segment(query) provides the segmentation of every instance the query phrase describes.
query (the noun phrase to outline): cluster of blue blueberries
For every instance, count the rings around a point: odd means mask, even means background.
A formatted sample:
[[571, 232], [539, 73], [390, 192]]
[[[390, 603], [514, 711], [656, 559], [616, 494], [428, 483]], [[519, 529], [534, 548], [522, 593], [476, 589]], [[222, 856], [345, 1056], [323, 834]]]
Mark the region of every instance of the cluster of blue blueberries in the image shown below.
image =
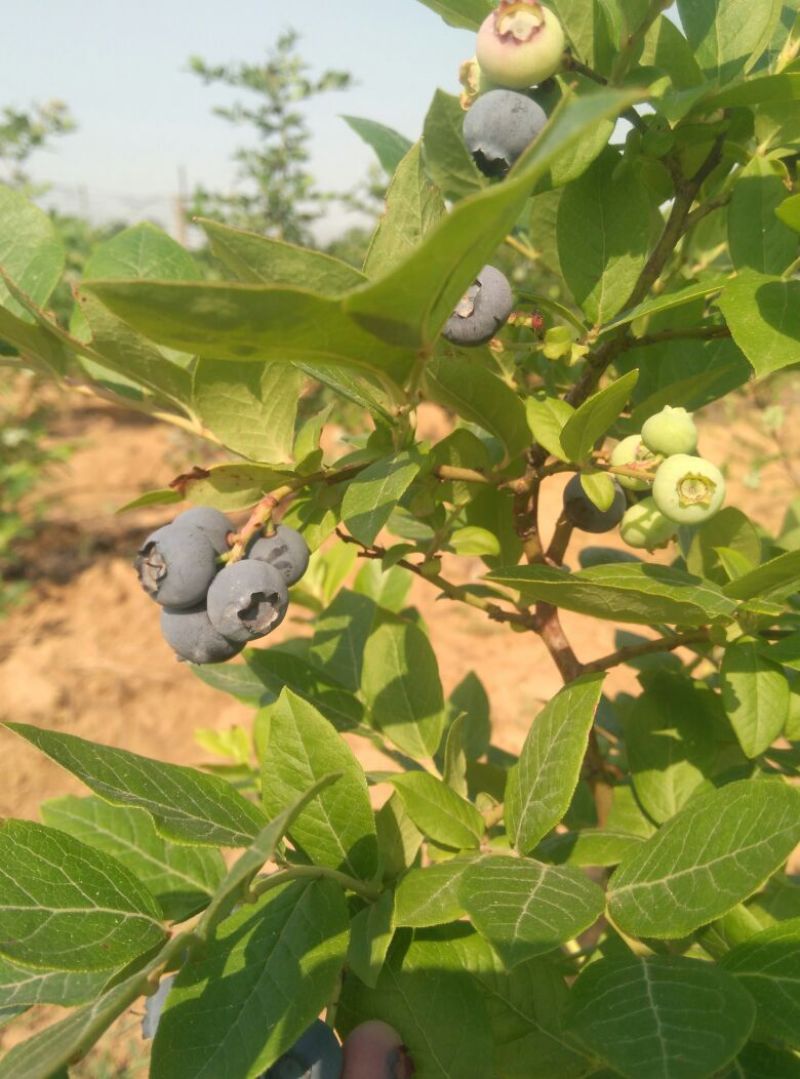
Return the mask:
[[255, 538], [239, 561], [225, 563], [221, 558], [229, 551], [229, 538], [236, 530], [224, 513], [207, 507], [195, 507], [180, 514], [175, 520], [150, 534], [139, 549], [135, 564], [142, 587], [161, 607], [161, 633], [180, 659], [199, 664], [224, 662], [239, 653], [248, 642], [267, 635], [283, 621], [288, 605], [288, 588], [302, 577], [308, 565], [309, 549], [299, 532], [280, 524], [272, 534]]

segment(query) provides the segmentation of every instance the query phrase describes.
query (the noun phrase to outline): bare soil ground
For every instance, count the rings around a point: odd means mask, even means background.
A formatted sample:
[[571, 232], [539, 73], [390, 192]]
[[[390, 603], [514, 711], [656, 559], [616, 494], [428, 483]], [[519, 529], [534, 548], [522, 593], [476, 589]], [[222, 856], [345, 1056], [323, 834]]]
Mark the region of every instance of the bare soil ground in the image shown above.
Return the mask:
[[[145, 490], [164, 486], [177, 474], [205, 461], [203, 446], [174, 429], [116, 409], [72, 398], [58, 401], [50, 438], [77, 445], [67, 464], [58, 468], [47, 485], [50, 502], [46, 525], [28, 551], [28, 599], [0, 622], [0, 717], [60, 730], [167, 760], [193, 764], [208, 758], [191, 737], [197, 727], [225, 728], [250, 722], [251, 710], [203, 684], [175, 659], [159, 635], [157, 611], [138, 586], [130, 561], [142, 536], [175, 514], [170, 507], [114, 516], [115, 509]], [[539, 708], [557, 689], [561, 681], [541, 642], [533, 634], [517, 634], [454, 602], [436, 600], [436, 589], [415, 578], [411, 596], [429, 624], [446, 692], [470, 670], [478, 672], [490, 695], [496, 743], [517, 750]], [[771, 532], [779, 527], [786, 504], [799, 493], [795, 465], [800, 444], [800, 390], [782, 393], [787, 413], [779, 444], [764, 430], [763, 415], [743, 397], [710, 410], [702, 422], [701, 450], [728, 469], [730, 500]], [[0, 815], [36, 818], [38, 804], [46, 798], [85, 791], [78, 782], [20, 739], [0, 729], [0, 758], [3, 762]], [[615, 626], [566, 613], [562, 621], [580, 660], [594, 659], [614, 649]], [[556, 477], [546, 485], [543, 515], [546, 536], [557, 517], [563, 480]], [[448, 559], [443, 573], [455, 580], [479, 577], [483, 565], [476, 559]], [[635, 686], [632, 671], [619, 667], [608, 676], [610, 693]], [[79, 1074], [141, 1075], [145, 1065], [125, 1052], [131, 1068], [87, 1071]], [[302, 612], [278, 631], [284, 637], [308, 630], [307, 616]], [[442, 430], [443, 416], [428, 407], [420, 418], [432, 434]], [[577, 533], [566, 558], [574, 566], [580, 546], [597, 540]], [[18, 1037], [14, 1028], [0, 1032], [0, 1046], [9, 1047]], [[753, 486], [754, 463], [762, 462], [759, 485]], [[601, 542], [623, 545], [611, 534]]]

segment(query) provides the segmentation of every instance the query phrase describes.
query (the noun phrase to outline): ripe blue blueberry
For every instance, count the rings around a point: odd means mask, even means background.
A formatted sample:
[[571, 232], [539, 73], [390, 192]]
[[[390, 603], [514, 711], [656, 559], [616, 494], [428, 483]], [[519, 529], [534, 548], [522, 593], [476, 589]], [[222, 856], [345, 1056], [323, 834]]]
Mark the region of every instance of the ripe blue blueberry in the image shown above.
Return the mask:
[[609, 509], [603, 511], [597, 508], [584, 491], [579, 475], [575, 474], [566, 486], [563, 497], [564, 514], [575, 527], [583, 531], [594, 533], [604, 533], [614, 528], [622, 519], [626, 506], [625, 496], [621, 488], [615, 483], [614, 499]]
[[243, 644], [251, 640], [265, 636], [277, 627], [285, 615], [288, 604], [288, 592], [285, 580], [280, 571], [267, 563], [257, 560], [245, 559], [227, 565], [217, 574], [208, 591], [207, 610], [211, 624], [223, 637]]
[[693, 454], [697, 447], [698, 436], [696, 427], [691, 415], [685, 408], [665, 406], [660, 412], [648, 418], [642, 426], [641, 436], [643, 444], [654, 453], [667, 456], [677, 454]]
[[476, 45], [476, 58], [485, 75], [500, 86], [522, 89], [541, 82], [553, 75], [561, 65], [565, 42], [564, 32], [557, 17], [537, 0], [500, 0], [498, 6], [483, 22], [478, 33]]
[[486, 175], [491, 177], [504, 176], [522, 153], [540, 134], [547, 122], [547, 116], [541, 106], [525, 95], [509, 90], [498, 89], [489, 91], [478, 98], [465, 115], [463, 125], [464, 140], [478, 167]]
[[416, 1074], [413, 1061], [398, 1032], [388, 1024], [380, 1020], [368, 1020], [354, 1028], [344, 1041], [344, 1066], [341, 1079], [411, 1079]]
[[242, 651], [243, 644], [227, 639], [211, 624], [205, 606], [201, 605], [189, 610], [163, 609], [161, 615], [161, 627], [162, 635], [180, 659], [196, 664], [204, 664], [224, 662]]
[[303, 576], [307, 569], [310, 555], [309, 549], [301, 534], [288, 526], [278, 525], [274, 535], [260, 537], [249, 547], [246, 557], [272, 565], [280, 571], [289, 586], [293, 585]]
[[160, 605], [176, 609], [186, 609], [202, 603], [208, 589], [218, 570], [217, 553], [210, 539], [203, 531], [190, 525], [180, 525], [173, 522], [150, 534], [139, 549], [135, 564], [142, 588]]
[[340, 1079], [342, 1072], [342, 1049], [332, 1029], [325, 1023], [320, 1020], [316, 1020], [285, 1054], [281, 1056], [259, 1079]]
[[502, 272], [491, 266], [484, 266], [455, 309], [443, 329], [443, 336], [452, 343], [464, 347], [476, 346], [487, 343], [504, 325], [513, 308], [513, 295], [508, 281]]
[[725, 497], [725, 481], [719, 469], [712, 463], [703, 458], [686, 454], [676, 454], [667, 458], [658, 468], [653, 485], [653, 497], [658, 508], [664, 516], [679, 524], [698, 524], [713, 517], [721, 507]]
[[202, 531], [209, 539], [217, 553], [221, 554], [227, 551], [229, 546], [227, 536], [236, 530], [226, 515], [215, 508], [199, 506], [190, 508], [178, 515], [172, 523], [175, 525], [186, 526], [190, 525]]

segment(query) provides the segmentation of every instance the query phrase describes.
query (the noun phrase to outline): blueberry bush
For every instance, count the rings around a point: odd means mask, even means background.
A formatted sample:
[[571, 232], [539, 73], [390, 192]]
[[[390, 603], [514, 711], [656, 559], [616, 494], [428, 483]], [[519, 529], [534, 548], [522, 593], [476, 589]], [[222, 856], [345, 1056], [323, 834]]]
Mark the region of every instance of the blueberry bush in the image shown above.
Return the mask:
[[[143, 542], [135, 564], [167, 640], [195, 675], [256, 709], [251, 734], [216, 738], [230, 763], [207, 771], [162, 762], [54, 730], [13, 723], [8, 727], [86, 783], [91, 794], [44, 803], [41, 823], [7, 819], [0, 829], [0, 1017], [4, 1023], [40, 1003], [71, 1010], [0, 1060], [1, 1079], [61, 1076], [139, 998], [146, 997], [154, 1079], [284, 1076], [445, 1079], [786, 1077], [800, 1074], [800, 884], [785, 868], [800, 838], [800, 504], [788, 505], [783, 529], [772, 536], [725, 499], [724, 462], [705, 459], [692, 414], [744, 385], [800, 363], [799, 33], [796, 1], [678, 0], [676, 13], [660, 0], [500, 0], [424, 0], [450, 24], [476, 32], [476, 55], [433, 101], [415, 145], [373, 119], [353, 123], [394, 177], [363, 267], [211, 220], [200, 221], [221, 270], [207, 281], [190, 254], [150, 225], [129, 228], [93, 251], [67, 331], [47, 311], [64, 259], [47, 218], [13, 191], [0, 196], [0, 336], [21, 365], [90, 382], [100, 392], [219, 443], [229, 458], [204, 470], [194, 466], [133, 505], [191, 505]], [[472, 672], [446, 698], [427, 628], [406, 597], [415, 575], [438, 596], [544, 642], [564, 685], [534, 717], [518, 757], [495, 745], [485, 689]], [[578, 658], [561, 623], [562, 610], [617, 624], [617, 650], [594, 659]], [[319, 449], [324, 421], [341, 400], [369, 414], [370, 428], [333, 461]], [[453, 420], [448, 435], [431, 444], [416, 433], [418, 402], [436, 402]], [[551, 535], [540, 528], [540, 492], [568, 478], [562, 512]], [[294, 604], [312, 612], [311, 635], [264, 641]], [[622, 664], [633, 669], [638, 691], [611, 695], [605, 675]], [[385, 770], [364, 772], [357, 748], [367, 742], [383, 751]], [[614, 537], [571, 556], [573, 530]], [[298, 404], [310, 385], [324, 408], [298, 420]], [[483, 560], [481, 580], [456, 572], [460, 556]]]

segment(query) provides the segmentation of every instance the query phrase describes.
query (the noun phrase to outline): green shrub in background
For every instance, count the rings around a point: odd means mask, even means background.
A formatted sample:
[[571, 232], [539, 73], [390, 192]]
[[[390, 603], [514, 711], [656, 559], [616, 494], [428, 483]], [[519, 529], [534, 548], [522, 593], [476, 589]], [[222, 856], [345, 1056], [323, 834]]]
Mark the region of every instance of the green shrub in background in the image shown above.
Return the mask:
[[[768, 536], [736, 505], [720, 506], [723, 463], [698, 460], [684, 413], [800, 361], [800, 319], [796, 5], [679, 1], [682, 31], [655, 2], [553, 2], [569, 43], [558, 73], [530, 92], [549, 120], [504, 176], [485, 176], [464, 144], [460, 101], [438, 90], [416, 145], [371, 121], [357, 126], [395, 176], [362, 271], [322, 254], [207, 220], [201, 223], [228, 278], [204, 282], [190, 254], [149, 225], [128, 229], [93, 251], [68, 333], [46, 313], [64, 258], [49, 221], [15, 193], [0, 195], [1, 335], [25, 364], [60, 378], [78, 364], [100, 390], [223, 443], [232, 461], [184, 475], [134, 505], [183, 502], [246, 514], [224, 559], [233, 563], [274, 517], [299, 530], [316, 555], [290, 600], [314, 611], [313, 635], [195, 669], [203, 679], [257, 708], [251, 732], [200, 736], [229, 760], [207, 773], [22, 724], [8, 726], [87, 783], [92, 795], [44, 803], [42, 824], [7, 820], [0, 831], [0, 1005], [6, 1020], [41, 1002], [75, 1009], [0, 1060], [1, 1078], [62, 1075], [127, 1007], [175, 972], [153, 1044], [151, 1075], [168, 1079], [260, 1076], [322, 1013], [342, 1038], [365, 1020], [381, 1019], [400, 1032], [420, 1079], [617, 1075], [632, 1079], [796, 1075], [800, 1067], [800, 887], [784, 868], [800, 837], [800, 650], [798, 506], [790, 506], [780, 535]], [[446, 699], [425, 624], [405, 598], [413, 574], [444, 597], [543, 641], [565, 684], [534, 718], [518, 759], [493, 745], [489, 701], [472, 673]], [[318, 449], [325, 412], [296, 423], [297, 400], [310, 380], [370, 413], [373, 430], [332, 463]], [[577, 658], [559, 619], [565, 609], [621, 625], [616, 651], [586, 663]], [[530, 274], [514, 272], [511, 316], [481, 276], [504, 246], [532, 261]], [[561, 472], [580, 477], [551, 537], [539, 531], [539, 492]], [[565, 567], [573, 527], [612, 530], [621, 522], [631, 553], [595, 545]], [[416, 436], [415, 406], [433, 400], [454, 416], [453, 431], [433, 446]], [[428, 0], [452, 24], [475, 29], [494, 12], [488, 0]], [[441, 553], [482, 557], [488, 572], [475, 584], [450, 580]], [[605, 672], [624, 663], [638, 671], [638, 696], [605, 694]], [[504, 1], [496, 12], [524, 37], [539, 5]], [[387, 771], [365, 773], [352, 747], [360, 737], [385, 751]], [[467, 349], [462, 321], [485, 318], [498, 324]], [[465, 104], [492, 88], [467, 67]], [[614, 461], [611, 442], [642, 434], [643, 453], [629, 443]], [[370, 785], [392, 793], [374, 812]]]

